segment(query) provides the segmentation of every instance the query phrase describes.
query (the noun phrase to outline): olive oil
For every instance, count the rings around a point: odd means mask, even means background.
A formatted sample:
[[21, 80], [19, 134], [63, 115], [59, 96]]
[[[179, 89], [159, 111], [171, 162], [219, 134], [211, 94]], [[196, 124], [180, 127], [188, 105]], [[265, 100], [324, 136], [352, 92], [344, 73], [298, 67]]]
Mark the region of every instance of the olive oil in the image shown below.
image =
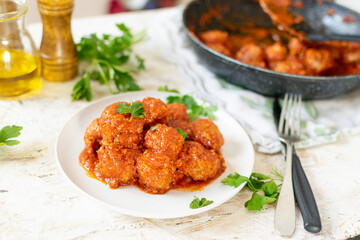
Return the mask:
[[40, 91], [41, 87], [40, 70], [40, 58], [29, 54], [22, 50], [12, 49], [0, 49], [0, 99], [11, 99], [23, 97], [35, 94]]

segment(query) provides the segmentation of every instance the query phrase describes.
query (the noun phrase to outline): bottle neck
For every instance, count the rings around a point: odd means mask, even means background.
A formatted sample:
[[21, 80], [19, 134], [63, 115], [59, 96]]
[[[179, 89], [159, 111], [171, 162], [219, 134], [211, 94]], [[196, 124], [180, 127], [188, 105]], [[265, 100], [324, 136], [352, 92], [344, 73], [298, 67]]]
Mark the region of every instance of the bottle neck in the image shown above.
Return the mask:
[[25, 26], [25, 16], [23, 15], [16, 18], [11, 19], [7, 21], [0, 21], [0, 49], [3, 48], [22, 48], [21, 39], [23, 35], [27, 33]]

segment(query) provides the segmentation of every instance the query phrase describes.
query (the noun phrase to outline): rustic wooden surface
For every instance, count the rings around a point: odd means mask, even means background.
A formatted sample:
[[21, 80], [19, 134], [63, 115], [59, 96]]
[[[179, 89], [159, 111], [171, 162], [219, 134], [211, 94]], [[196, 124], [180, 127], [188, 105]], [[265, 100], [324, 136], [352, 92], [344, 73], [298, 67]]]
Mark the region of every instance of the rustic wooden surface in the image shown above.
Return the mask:
[[[89, 103], [84, 101], [72, 102], [70, 95], [74, 81], [60, 83], [44, 82], [42, 94], [27, 100], [7, 102], [0, 100], [0, 126], [14, 124], [24, 126], [20, 138], [21, 144], [13, 147], [0, 146], [0, 239], [218, 239], [283, 239], [275, 234], [273, 226], [274, 205], [270, 205], [260, 212], [248, 212], [243, 205], [252, 194], [247, 189], [243, 189], [232, 199], [210, 211], [189, 217], [161, 220], [132, 217], [116, 212], [78, 192], [62, 174], [57, 165], [54, 151], [57, 136], [62, 127], [71, 116]], [[301, 216], [298, 211], [296, 230], [293, 239], [346, 239], [360, 234], [360, 190], [359, 186], [360, 152], [360, 136], [351, 136], [336, 143], [298, 151], [299, 155], [316, 197], [324, 229], [318, 234], [310, 234], [303, 229]], [[156, 90], [158, 86], [166, 85], [183, 91], [187, 90], [181, 80], [181, 76], [174, 65], [163, 58], [152, 45], [153, 40], [150, 39], [136, 46], [135, 51], [140, 52], [147, 60], [147, 71], [141, 73], [136, 77], [140, 86], [147, 90]], [[105, 32], [121, 20], [135, 29], [141, 29], [151, 23], [154, 16], [167, 16], [167, 10], [142, 13], [143, 12], [77, 20], [72, 23], [76, 42], [80, 36], [96, 31]], [[268, 174], [273, 166], [283, 171], [284, 163], [280, 154], [270, 155], [256, 153], [254, 171]], [[95, 84], [93, 88], [95, 99], [108, 95], [106, 87]], [[34, 39], [39, 45], [41, 38], [41, 25], [34, 25], [29, 28]]]

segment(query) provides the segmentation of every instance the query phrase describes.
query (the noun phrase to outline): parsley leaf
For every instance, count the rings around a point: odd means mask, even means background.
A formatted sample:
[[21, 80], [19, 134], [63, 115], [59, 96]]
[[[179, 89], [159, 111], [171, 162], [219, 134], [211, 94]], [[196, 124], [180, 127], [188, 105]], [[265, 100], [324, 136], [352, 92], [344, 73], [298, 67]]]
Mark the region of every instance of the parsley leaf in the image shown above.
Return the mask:
[[85, 97], [87, 101], [90, 101], [92, 99], [92, 95], [91, 90], [89, 78], [89, 72], [85, 72], [84, 74], [78, 82], [74, 85], [73, 90], [72, 96], [73, 100], [78, 99], [84, 98]]
[[87, 101], [91, 101], [93, 97], [91, 91], [90, 81], [93, 80], [106, 85], [110, 93], [115, 94], [121, 92], [140, 90], [140, 87], [136, 84], [134, 79], [130, 73], [145, 69], [144, 60], [139, 56], [135, 54], [135, 58], [138, 63], [137, 67], [131, 66], [128, 64], [125, 67], [124, 64], [128, 63], [133, 54], [133, 45], [143, 39], [146, 34], [143, 32], [133, 35], [128, 27], [123, 24], [118, 24], [116, 25], [121, 34], [118, 36], [112, 36], [104, 33], [100, 39], [96, 34], [92, 34], [88, 37], [82, 37], [79, 43], [76, 44], [79, 62], [87, 62], [89, 65], [78, 82], [74, 85], [72, 93], [72, 100], [77, 100], [85, 98]]
[[275, 180], [270, 180], [272, 181], [267, 182], [262, 185], [262, 189], [266, 197], [267, 196], [272, 196], [276, 193], [278, 192], [278, 188], [275, 182], [273, 181]]
[[275, 197], [269, 197], [263, 196], [255, 192], [254, 192], [251, 199], [249, 200], [245, 203], [245, 207], [249, 210], [254, 210], [261, 211], [264, 205], [264, 204], [268, 204], [273, 203], [277, 200], [277, 196]]
[[189, 109], [193, 108], [192, 107], [197, 105], [197, 104], [194, 98], [188, 95], [184, 95], [182, 96], [168, 96], [167, 99], [167, 103], [179, 103], [183, 104]]
[[188, 133], [187, 132], [183, 132], [180, 128], [177, 128], [177, 132], [181, 134], [183, 137], [185, 143], [186, 138], [188, 137]]
[[[278, 196], [279, 196], [279, 192], [278, 188], [281, 184], [277, 185], [275, 180], [279, 180], [282, 181], [283, 179], [277, 170], [273, 169], [272, 174], [279, 178], [278, 179], [274, 179], [269, 176], [259, 173], [251, 173], [250, 178], [241, 175], [235, 172], [222, 179], [221, 183], [234, 187], [238, 187], [242, 184], [246, 182], [248, 189], [254, 192], [250, 200], [245, 203], [245, 207], [249, 210], [256, 210], [260, 211], [263, 208], [264, 204], [272, 203], [276, 201]], [[263, 192], [263, 195], [260, 195], [259, 192]]]
[[9, 139], [17, 137], [20, 135], [20, 131], [24, 128], [23, 127], [14, 125], [10, 126], [7, 126], [3, 127], [0, 131], [0, 145], [14, 146], [20, 143], [18, 140], [9, 140]]
[[271, 179], [271, 177], [265, 175], [260, 173], [253, 173], [250, 175], [258, 179], [259, 180], [264, 180]]
[[158, 128], [158, 125], [153, 125], [155, 126], [151, 126], [150, 128], [153, 132], [154, 131]]
[[179, 91], [175, 89], [169, 89], [167, 85], [166, 85], [162, 87], [160, 87], [156, 90], [160, 91], [167, 92], [179, 93]]
[[203, 198], [199, 199], [198, 197], [194, 196], [194, 200], [190, 203], [190, 208], [195, 209], [199, 208], [204, 207], [213, 203], [213, 201], [212, 200], [208, 200], [205, 198]]
[[221, 180], [221, 183], [237, 188], [238, 187], [243, 183], [248, 181], [250, 180], [246, 177], [239, 174], [235, 172], [236, 173], [230, 174], [225, 178]]
[[206, 106], [202, 105], [198, 105], [193, 97], [188, 95], [184, 95], [182, 96], [171, 96], [167, 97], [167, 102], [168, 104], [173, 103], [178, 103], [183, 104], [187, 107], [188, 113], [192, 121], [197, 119], [201, 116], [208, 117], [212, 119], [216, 119], [214, 113], [217, 109], [217, 107], [213, 105]]
[[138, 102], [131, 102], [130, 105], [126, 104], [127, 103], [122, 103], [118, 104], [118, 106], [117, 110], [119, 114], [130, 113], [131, 115], [131, 117], [145, 118], [144, 109], [142, 103]]
[[252, 194], [252, 198], [246, 202], [245, 203], [245, 207], [249, 210], [254, 210], [261, 211], [266, 201], [265, 197], [264, 197], [260, 195], [255, 192]]

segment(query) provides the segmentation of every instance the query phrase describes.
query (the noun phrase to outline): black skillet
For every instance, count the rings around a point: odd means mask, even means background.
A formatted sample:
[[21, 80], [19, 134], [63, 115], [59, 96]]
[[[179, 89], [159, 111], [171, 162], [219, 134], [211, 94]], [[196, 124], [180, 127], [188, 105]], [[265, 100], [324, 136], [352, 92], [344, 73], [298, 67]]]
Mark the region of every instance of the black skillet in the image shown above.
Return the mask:
[[[201, 32], [213, 29], [225, 30], [231, 32], [236, 32], [239, 26], [253, 22], [260, 27], [264, 27], [275, 28], [270, 18], [265, 14], [256, 0], [195, 0], [188, 4], [183, 13], [183, 22], [185, 26], [187, 36], [190, 40], [191, 44], [199, 58], [209, 70], [222, 77], [226, 80], [232, 83], [267, 96], [277, 97], [282, 95], [287, 92], [302, 94], [304, 99], [317, 99], [334, 97], [360, 87], [360, 74], [356, 74], [343, 76], [322, 77], [316, 76], [305, 76], [281, 73], [246, 64], [221, 54], [209, 48], [197, 39], [193, 34], [197, 35]], [[332, 2], [324, 1], [323, 5], [318, 5], [316, 0], [303, 0], [305, 9], [309, 9], [309, 23], [314, 25], [318, 29], [327, 34], [358, 34], [360, 31], [360, 14]], [[351, 23], [342, 21], [344, 16], [351, 16], [355, 21]], [[334, 10], [334, 14], [329, 17], [328, 12], [330, 7]]]

